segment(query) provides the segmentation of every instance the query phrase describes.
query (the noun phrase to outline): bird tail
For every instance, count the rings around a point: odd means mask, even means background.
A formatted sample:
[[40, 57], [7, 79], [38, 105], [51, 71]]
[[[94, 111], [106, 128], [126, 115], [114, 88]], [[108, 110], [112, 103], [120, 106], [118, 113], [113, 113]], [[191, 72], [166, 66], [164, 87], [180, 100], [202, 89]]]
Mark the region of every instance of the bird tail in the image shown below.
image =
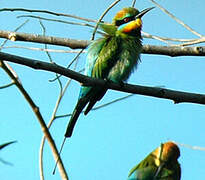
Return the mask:
[[102, 89], [95, 95], [97, 96], [95, 96], [90, 100], [88, 105], [84, 113], [86, 116], [91, 109], [92, 109], [96, 102], [100, 100], [105, 94], [107, 90], [106, 88]]
[[80, 114], [84, 108], [87, 104], [89, 100], [90, 99], [83, 97], [85, 98], [81, 98], [79, 99], [77, 104], [73, 112], [68, 125], [66, 130], [65, 137], [68, 138], [66, 137], [71, 137], [73, 132], [74, 127]]
[[[98, 101], [103, 97], [107, 90], [106, 87], [105, 89], [101, 89], [96, 91], [96, 89], [92, 90], [85, 96], [79, 99], [77, 104], [73, 112], [70, 120], [66, 130], [65, 137], [71, 137], [74, 129], [74, 127], [80, 114], [83, 110], [87, 104], [88, 104], [88, 105], [84, 113], [86, 115], [87, 115], [89, 111], [90, 111], [97, 101]], [[89, 104], [88, 103], [89, 101]]]
[[89, 111], [90, 111], [97, 101], [96, 100], [89, 102], [89, 103], [84, 113], [84, 115], [87, 115]]

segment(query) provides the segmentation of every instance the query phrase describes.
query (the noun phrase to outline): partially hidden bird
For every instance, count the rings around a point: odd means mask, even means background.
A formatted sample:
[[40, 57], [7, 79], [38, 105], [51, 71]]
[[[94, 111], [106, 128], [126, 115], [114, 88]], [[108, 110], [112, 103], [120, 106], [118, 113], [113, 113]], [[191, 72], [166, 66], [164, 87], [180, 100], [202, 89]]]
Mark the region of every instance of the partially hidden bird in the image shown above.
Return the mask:
[[[100, 23], [99, 27], [106, 34], [101, 38], [94, 41], [89, 45], [88, 50], [86, 61], [85, 70], [85, 75], [90, 77], [102, 79], [110, 81], [121, 84], [123, 81], [127, 80], [130, 75], [132, 71], [137, 65], [140, 59], [140, 54], [142, 49], [141, 36], [141, 32], [142, 24], [141, 17], [153, 8], [148, 8], [140, 12], [136, 9], [132, 7], [127, 7], [118, 12], [113, 19], [111, 24], [105, 23]], [[84, 113], [86, 116], [98, 100], [99, 101], [107, 91], [107, 87], [97, 86], [81, 86], [79, 97], [78, 101], [73, 112], [70, 120], [65, 134], [65, 138], [72, 136], [73, 130], [79, 116], [82, 111], [86, 107]]]
[[149, 154], [146, 158], [133, 168], [131, 170], [128, 176], [127, 180], [180, 180], [181, 176], [181, 168], [178, 159], [180, 155], [180, 151], [178, 147], [175, 143], [171, 142], [166, 142], [157, 148]]

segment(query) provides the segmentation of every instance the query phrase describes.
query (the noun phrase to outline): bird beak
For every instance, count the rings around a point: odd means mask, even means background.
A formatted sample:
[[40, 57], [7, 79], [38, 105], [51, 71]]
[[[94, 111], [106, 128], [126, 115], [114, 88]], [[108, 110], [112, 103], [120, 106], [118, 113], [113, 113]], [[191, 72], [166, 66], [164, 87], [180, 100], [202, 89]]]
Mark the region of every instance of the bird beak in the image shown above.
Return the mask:
[[150, 7], [152, 8], [147, 8], [142, 11], [134, 18], [137, 18], [135, 19], [140, 18], [145, 14], [154, 8], [155, 7]]

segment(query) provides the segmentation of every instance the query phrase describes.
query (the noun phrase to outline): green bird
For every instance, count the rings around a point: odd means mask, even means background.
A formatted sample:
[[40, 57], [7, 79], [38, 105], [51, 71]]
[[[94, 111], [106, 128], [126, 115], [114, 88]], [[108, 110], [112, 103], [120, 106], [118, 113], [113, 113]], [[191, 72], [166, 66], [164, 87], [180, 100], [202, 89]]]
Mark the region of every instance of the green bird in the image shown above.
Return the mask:
[[[121, 83], [128, 79], [132, 71], [137, 65], [140, 59], [140, 55], [142, 48], [141, 39], [141, 32], [142, 24], [141, 17], [150, 10], [153, 8], [148, 8], [140, 12], [136, 9], [132, 7], [127, 7], [118, 12], [113, 19], [112, 24], [101, 23], [100, 27], [106, 34], [104, 37], [94, 41], [89, 45], [85, 69], [85, 75], [95, 78], [103, 79], [111, 81], [117, 83]], [[101, 87], [95, 86], [91, 87], [87, 86], [81, 86], [79, 97], [77, 104], [73, 112], [66, 131], [65, 137], [71, 137], [75, 125], [80, 114], [87, 104], [87, 106], [84, 113], [86, 116], [98, 100], [99, 101], [103, 97], [107, 90], [107, 87]]]
[[180, 180], [181, 176], [181, 170], [179, 162], [178, 164], [178, 159], [180, 155], [180, 151], [178, 147], [175, 143], [171, 142], [167, 142], [167, 143], [162, 144], [152, 152], [142, 161], [136, 166], [132, 168], [128, 176], [128, 180]]

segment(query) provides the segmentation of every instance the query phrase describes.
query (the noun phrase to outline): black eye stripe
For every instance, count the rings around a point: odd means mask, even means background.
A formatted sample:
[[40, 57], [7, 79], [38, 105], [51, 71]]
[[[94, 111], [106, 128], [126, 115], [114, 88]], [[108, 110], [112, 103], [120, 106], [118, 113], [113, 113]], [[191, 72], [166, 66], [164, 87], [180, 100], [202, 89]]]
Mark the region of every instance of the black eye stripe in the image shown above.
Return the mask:
[[[119, 26], [126, 23], [131, 21], [135, 20], [135, 16], [131, 16], [131, 17], [126, 17], [125, 18], [121, 20], [117, 20], [115, 24], [117, 26]], [[127, 19], [127, 18], [128, 18], [128, 22]], [[126, 20], [125, 21], [125, 19], [126, 19]]]

